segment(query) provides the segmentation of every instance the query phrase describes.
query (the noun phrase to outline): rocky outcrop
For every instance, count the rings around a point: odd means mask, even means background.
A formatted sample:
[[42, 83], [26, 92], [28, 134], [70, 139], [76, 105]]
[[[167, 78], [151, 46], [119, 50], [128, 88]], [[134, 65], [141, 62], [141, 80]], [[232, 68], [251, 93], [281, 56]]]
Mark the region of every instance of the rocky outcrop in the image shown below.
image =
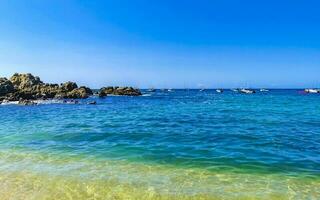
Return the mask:
[[61, 84], [61, 85], [60, 89], [64, 92], [70, 92], [75, 89], [78, 88], [77, 84], [74, 82], [72, 82], [68, 81], [68, 82]]
[[92, 91], [91, 89], [84, 86], [83, 86], [79, 88], [76, 88], [66, 94], [65, 98], [87, 98], [94, 93]]
[[[79, 87], [75, 82], [67, 82], [59, 85], [57, 84], [50, 84], [42, 82], [40, 78], [29, 73], [23, 74], [15, 73], [10, 79], [4, 78], [0, 78], [0, 101], [18, 101], [22, 105], [33, 105], [33, 100], [46, 99], [52, 99], [56, 98], [65, 99], [78, 99], [87, 98], [92, 95], [93, 95], [93, 91], [89, 88], [84, 86]], [[141, 91], [132, 87], [105, 87], [100, 89], [98, 93], [99, 97], [104, 97], [108, 95], [116, 95], [137, 96], [141, 95]]]
[[37, 103], [30, 100], [21, 100], [17, 103], [20, 105], [37, 105]]
[[14, 85], [15, 89], [19, 90], [27, 88], [27, 89], [32, 87], [35, 86], [43, 84], [43, 83], [40, 79], [40, 78], [29, 73], [25, 74], [21, 74], [15, 73], [10, 79], [11, 83]]
[[87, 98], [93, 94], [92, 90], [90, 88], [83, 86], [82, 86], [78, 88], [77, 84], [73, 82], [67, 82], [63, 84], [62, 84], [55, 96], [55, 98], [71, 98], [76, 99]]
[[22, 102], [23, 105], [27, 104], [29, 105], [28, 101], [23, 101], [26, 100], [47, 99], [58, 98], [75, 98], [73, 99], [82, 98], [86, 98], [92, 95], [92, 90], [87, 87], [82, 87], [78, 88], [77, 84], [73, 82], [67, 82], [60, 85], [56, 84], [51, 84], [43, 83], [40, 78], [29, 73], [27, 74], [21, 74], [15, 73], [9, 80], [5, 78], [0, 78], [0, 100], [17, 101]]
[[11, 81], [10, 81], [6, 78], [0, 78], [0, 96], [5, 95], [9, 93], [15, 92], [14, 91], [14, 86]]
[[[74, 82], [69, 82], [71, 81], [64, 83], [60, 84], [60, 87], [57, 88], [56, 93], [54, 97], [55, 98], [77, 98], [75, 97], [75, 93], [74, 91], [72, 95], [71, 92], [77, 89], [78, 87], [76, 83]], [[78, 98], [80, 98], [79, 96]]]
[[18, 101], [22, 99], [25, 100], [44, 99], [49, 98], [53, 98], [56, 93], [58, 86], [57, 84], [44, 84], [40, 79], [40, 78], [29, 73], [27, 74], [21, 74], [15, 73], [10, 79], [10, 81], [14, 87], [14, 91], [8, 92], [6, 94], [6, 99], [10, 101]]
[[37, 90], [38, 94], [37, 92], [38, 99], [40, 97], [47, 98], [52, 99], [50, 98], [55, 98], [55, 97], [60, 90], [59, 85], [57, 84], [46, 84], [39, 86], [39, 88]]
[[116, 95], [133, 96], [138, 96], [142, 95], [141, 91], [132, 87], [104, 87], [100, 89], [99, 93], [99, 97], [104, 97], [108, 95]]
[[104, 97], [108, 95], [109, 94], [113, 94], [114, 90], [114, 87], [104, 87], [100, 89], [98, 95], [99, 93], [99, 97]]

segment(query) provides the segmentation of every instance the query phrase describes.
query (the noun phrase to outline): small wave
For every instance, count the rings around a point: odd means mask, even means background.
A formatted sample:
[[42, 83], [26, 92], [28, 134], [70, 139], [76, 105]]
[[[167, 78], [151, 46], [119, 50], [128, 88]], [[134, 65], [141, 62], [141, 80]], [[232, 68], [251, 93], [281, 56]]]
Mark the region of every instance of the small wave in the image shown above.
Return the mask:
[[39, 104], [59, 104], [63, 103], [63, 100], [51, 99], [53, 100], [37, 100], [33, 101], [34, 103]]
[[4, 102], [0, 103], [0, 105], [16, 105], [20, 102], [18, 101], [10, 101], [8, 102]]
[[[32, 102], [38, 105], [49, 104], [60, 104], [64, 103], [63, 100], [51, 99], [53, 100], [33, 100]], [[2, 106], [9, 105], [18, 105], [19, 103], [19, 101], [10, 101], [8, 102], [4, 102], [0, 103], [0, 105], [4, 105]]]
[[146, 97], [152, 96], [152, 94], [144, 94], [141, 96]]
[[109, 94], [108, 93], [107, 97], [114, 97], [112, 96], [118, 97], [123, 95], [121, 95]]

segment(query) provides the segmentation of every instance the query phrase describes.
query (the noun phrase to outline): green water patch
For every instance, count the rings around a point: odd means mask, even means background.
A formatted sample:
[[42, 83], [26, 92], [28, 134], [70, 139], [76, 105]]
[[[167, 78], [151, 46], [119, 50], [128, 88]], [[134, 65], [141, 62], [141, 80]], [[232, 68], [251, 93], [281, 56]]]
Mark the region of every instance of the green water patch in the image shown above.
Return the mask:
[[260, 162], [236, 162], [229, 158], [216, 158], [213, 160], [202, 158], [192, 159], [192, 163], [190, 163], [190, 159], [182, 158], [171, 158], [164, 155], [153, 156], [138, 156], [144, 153], [139, 150], [125, 149], [117, 147], [104, 153], [92, 151], [74, 151], [74, 149], [66, 147], [62, 149], [43, 149], [18, 146], [14, 146], [14, 148], [6, 147], [7, 148], [2, 147], [0, 150], [0, 158], [22, 160], [29, 157], [33, 159], [37, 158], [37, 159], [45, 161], [56, 162], [76, 161], [82, 161], [95, 163], [114, 162], [124, 162], [144, 165], [153, 166], [161, 166], [169, 168], [174, 168], [184, 170], [203, 170], [209, 173], [227, 173], [246, 174], [269, 175], [274, 175], [274, 174], [293, 177], [303, 177], [313, 179], [319, 179], [320, 177], [318, 170], [313, 171], [302, 168], [298, 170], [294, 170], [284, 164], [267, 165]]
[[183, 168], [172, 165], [147, 164], [140, 162], [130, 162], [126, 160], [110, 160], [78, 155], [58, 155], [54, 153], [44, 153], [16, 150], [0, 151], [0, 199], [7, 199], [320, 199], [320, 178], [302, 174], [294, 176], [279, 174], [261, 174], [243, 170], [239, 173], [229, 169], [213, 171], [199, 168]]

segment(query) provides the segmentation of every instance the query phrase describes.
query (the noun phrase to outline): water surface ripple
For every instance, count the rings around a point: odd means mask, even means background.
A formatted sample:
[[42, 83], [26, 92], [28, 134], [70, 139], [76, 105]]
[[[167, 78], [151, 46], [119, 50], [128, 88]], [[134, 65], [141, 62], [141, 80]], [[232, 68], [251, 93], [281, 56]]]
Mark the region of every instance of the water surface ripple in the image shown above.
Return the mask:
[[[170, 93], [156, 92], [149, 96], [133, 97], [124, 97], [114, 96], [103, 99], [95, 98], [97, 105], [65, 105], [57, 104], [33, 106], [0, 106], [1, 113], [0, 134], [0, 153], [4, 156], [13, 151], [50, 157], [50, 155], [64, 156], [66, 160], [77, 157], [94, 162], [103, 161], [109, 162], [116, 161], [148, 166], [163, 166], [175, 169], [194, 170], [204, 170], [209, 173], [221, 172], [241, 174], [278, 175], [297, 177], [301, 176], [318, 180], [320, 175], [320, 95], [304, 95], [295, 90], [274, 90], [267, 93], [259, 93], [251, 95], [245, 95], [228, 92], [219, 95], [213, 90], [208, 90], [201, 92], [197, 90], [176, 90]], [[10, 158], [2, 158], [2, 162], [9, 162]], [[16, 165], [24, 166], [17, 161]], [[6, 171], [4, 166], [0, 172]], [[10, 167], [14, 166], [11, 161]]]

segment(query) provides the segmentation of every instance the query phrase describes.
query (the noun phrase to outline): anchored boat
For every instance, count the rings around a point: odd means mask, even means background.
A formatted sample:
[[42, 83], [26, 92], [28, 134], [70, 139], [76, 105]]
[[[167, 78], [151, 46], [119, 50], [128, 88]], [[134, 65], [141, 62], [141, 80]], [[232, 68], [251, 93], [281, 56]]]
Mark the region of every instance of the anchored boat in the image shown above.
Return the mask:
[[234, 92], [239, 92], [241, 90], [239, 89], [230, 89]]
[[219, 93], [223, 93], [223, 90], [221, 89], [216, 89], [216, 92]]
[[307, 93], [320, 93], [320, 89], [305, 89], [304, 91]]
[[254, 90], [246, 89], [242, 89], [238, 92], [246, 94], [252, 94], [256, 92]]

